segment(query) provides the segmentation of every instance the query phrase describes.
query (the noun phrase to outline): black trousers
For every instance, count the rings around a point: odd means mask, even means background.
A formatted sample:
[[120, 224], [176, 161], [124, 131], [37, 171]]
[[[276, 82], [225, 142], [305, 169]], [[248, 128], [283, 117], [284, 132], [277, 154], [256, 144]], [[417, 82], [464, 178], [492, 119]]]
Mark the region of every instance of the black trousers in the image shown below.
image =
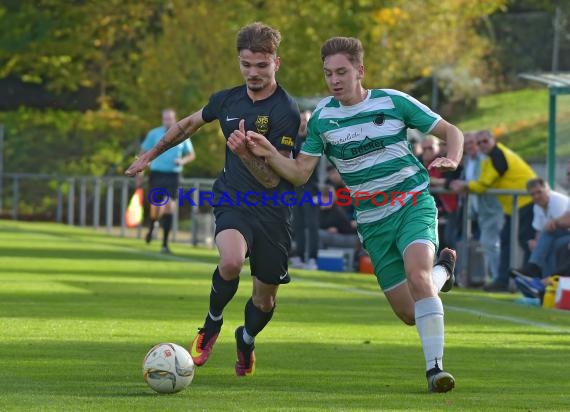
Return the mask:
[[570, 244], [564, 246], [557, 250], [556, 266], [556, 270], [558, 274], [565, 276], [570, 276]]

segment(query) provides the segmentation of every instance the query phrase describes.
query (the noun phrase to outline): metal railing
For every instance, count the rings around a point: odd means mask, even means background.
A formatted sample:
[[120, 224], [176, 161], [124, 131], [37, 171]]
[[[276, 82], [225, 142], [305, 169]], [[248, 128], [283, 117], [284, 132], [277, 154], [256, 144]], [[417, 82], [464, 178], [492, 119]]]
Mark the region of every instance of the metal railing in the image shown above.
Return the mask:
[[[1, 175], [0, 179], [9, 181], [10, 184], [4, 184], [4, 193], [0, 193], [0, 198], [8, 197], [2, 204], [10, 207], [1, 214], [14, 220], [20, 220], [22, 216], [21, 205], [27, 189], [22, 188], [23, 181], [27, 183], [33, 182], [33, 193], [43, 189], [44, 197], [53, 199], [53, 207], [46, 206], [47, 211], [42, 211], [45, 220], [52, 220], [56, 222], [83, 227], [91, 226], [96, 229], [104, 228], [110, 233], [118, 227], [120, 236], [127, 236], [127, 227], [124, 213], [128, 205], [129, 199], [136, 187], [135, 179], [121, 176], [104, 177], [82, 176], [64, 176], [23, 173], [8, 173]], [[208, 236], [209, 231], [213, 234], [213, 220], [210, 213], [203, 213], [198, 206], [192, 205], [190, 211], [190, 242], [194, 245], [203, 244], [212, 245], [213, 235]], [[213, 185], [214, 179], [185, 178], [181, 180], [181, 187], [198, 189], [192, 194], [194, 203], [198, 205], [199, 191], [204, 190], [210, 191]], [[179, 208], [175, 208], [172, 232], [172, 240], [176, 241], [179, 234], [180, 219]], [[141, 227], [136, 230], [137, 237], [141, 237]], [[37, 196], [36, 202], [41, 202], [41, 196]]]
[[[5, 173], [0, 178], [11, 182], [11, 186], [4, 183], [4, 193], [0, 193], [0, 200], [10, 192], [9, 202], [3, 201], [3, 205], [11, 204], [11, 210], [8, 214], [14, 221], [20, 218], [19, 205], [23, 195], [22, 183], [32, 181], [36, 182], [50, 181], [55, 188], [47, 191], [48, 197], [55, 197], [55, 214], [53, 221], [84, 227], [90, 225], [96, 229], [103, 227], [110, 233], [118, 227], [120, 236], [126, 236], [127, 230], [124, 213], [128, 204], [129, 196], [136, 188], [135, 179], [122, 176], [103, 177], [83, 176], [62, 176], [22, 173]], [[190, 235], [188, 241], [193, 245], [204, 245], [213, 246], [214, 222], [210, 210], [201, 210], [199, 199], [200, 191], [211, 191], [215, 179], [189, 178], [182, 178], [179, 186], [184, 189], [197, 188], [192, 193], [193, 204], [184, 207], [190, 207]], [[528, 195], [525, 190], [500, 190], [490, 189], [487, 194], [512, 196], [513, 211], [511, 218], [510, 247], [510, 267], [516, 266], [519, 260], [519, 247], [518, 243], [519, 219], [517, 206], [519, 196]], [[470, 196], [464, 196], [462, 204], [462, 239], [471, 240]], [[175, 242], [180, 235], [180, 219], [179, 208], [175, 208], [176, 212], [173, 221], [172, 238]], [[463, 242], [460, 251], [465, 267], [469, 267], [468, 242]], [[442, 189], [432, 189], [433, 194], [453, 193]], [[136, 236], [141, 238], [141, 227], [136, 229]], [[104, 223], [100, 222], [103, 216]]]
[[[524, 190], [489, 189], [484, 193], [491, 195], [505, 195], [512, 196], [512, 208], [509, 245], [510, 245], [509, 268], [518, 267], [520, 246], [518, 242], [519, 224], [519, 216], [518, 201], [520, 196], [528, 196], [528, 192]], [[462, 197], [462, 214], [461, 229], [462, 239], [467, 240], [472, 239], [471, 226], [471, 221], [473, 217], [471, 214], [471, 196], [466, 195]], [[458, 251], [461, 255], [464, 262], [464, 267], [469, 269], [469, 264], [470, 254], [468, 253], [469, 241], [463, 241], [461, 245], [461, 250]], [[449, 191], [437, 189], [432, 189], [431, 192], [435, 194], [444, 193], [454, 193]]]

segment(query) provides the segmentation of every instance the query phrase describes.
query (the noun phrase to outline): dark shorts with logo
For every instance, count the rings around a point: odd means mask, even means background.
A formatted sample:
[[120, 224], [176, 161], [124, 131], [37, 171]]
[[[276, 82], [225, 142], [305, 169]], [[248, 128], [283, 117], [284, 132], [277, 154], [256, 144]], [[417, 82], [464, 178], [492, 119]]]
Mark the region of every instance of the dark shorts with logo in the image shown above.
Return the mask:
[[248, 251], [246, 256], [250, 261], [251, 275], [268, 284], [276, 285], [289, 283], [291, 279], [288, 273], [288, 255], [291, 245], [291, 226], [285, 222], [261, 222], [253, 216], [242, 212], [238, 208], [226, 207], [216, 207], [214, 213], [216, 226], [215, 235], [226, 229], [235, 229], [243, 235], [248, 245]]
[[158, 203], [163, 200], [163, 195], [164, 191], [168, 193], [170, 199], [178, 199], [178, 193], [180, 174], [175, 172], [167, 172], [151, 171], [149, 177], [149, 193], [154, 189], [158, 189], [156, 193], [153, 197], [153, 202], [155, 199]]

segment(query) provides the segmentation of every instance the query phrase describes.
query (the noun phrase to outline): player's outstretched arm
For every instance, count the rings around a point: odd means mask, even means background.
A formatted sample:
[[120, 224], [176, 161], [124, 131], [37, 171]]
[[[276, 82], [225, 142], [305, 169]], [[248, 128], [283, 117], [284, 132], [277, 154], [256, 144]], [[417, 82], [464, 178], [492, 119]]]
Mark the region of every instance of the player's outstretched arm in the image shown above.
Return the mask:
[[294, 159], [283, 156], [263, 135], [251, 131], [247, 131], [247, 139], [248, 147], [253, 154], [260, 157], [265, 158], [265, 160], [278, 175], [292, 183], [293, 185], [298, 186], [307, 182], [320, 159], [318, 156], [309, 156], [301, 153]]
[[128, 176], [134, 176], [143, 171], [150, 163], [154, 159], [167, 150], [177, 145], [187, 139], [201, 127], [205, 124], [204, 120], [202, 118], [202, 109], [182, 119], [172, 126], [157, 144], [151, 149], [141, 154], [129, 167], [124, 173]]
[[441, 170], [455, 170], [458, 166], [462, 158], [464, 137], [462, 132], [454, 125], [442, 119], [441, 119], [432, 130], [430, 133], [435, 136], [447, 142], [447, 153], [446, 157], [436, 158], [428, 167], [429, 169], [433, 168], [437, 168]]

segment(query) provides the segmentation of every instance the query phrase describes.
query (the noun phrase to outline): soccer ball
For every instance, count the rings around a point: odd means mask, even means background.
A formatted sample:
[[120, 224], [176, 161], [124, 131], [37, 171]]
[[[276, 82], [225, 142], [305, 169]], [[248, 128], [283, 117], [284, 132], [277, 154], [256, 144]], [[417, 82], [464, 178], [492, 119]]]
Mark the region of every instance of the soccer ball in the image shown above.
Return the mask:
[[148, 385], [157, 392], [162, 393], [175, 393], [180, 391], [187, 387], [193, 380], [195, 370], [195, 366], [191, 357], [187, 350], [180, 346], [172, 343], [161, 343], [154, 346], [146, 355], [143, 362], [143, 376]]

